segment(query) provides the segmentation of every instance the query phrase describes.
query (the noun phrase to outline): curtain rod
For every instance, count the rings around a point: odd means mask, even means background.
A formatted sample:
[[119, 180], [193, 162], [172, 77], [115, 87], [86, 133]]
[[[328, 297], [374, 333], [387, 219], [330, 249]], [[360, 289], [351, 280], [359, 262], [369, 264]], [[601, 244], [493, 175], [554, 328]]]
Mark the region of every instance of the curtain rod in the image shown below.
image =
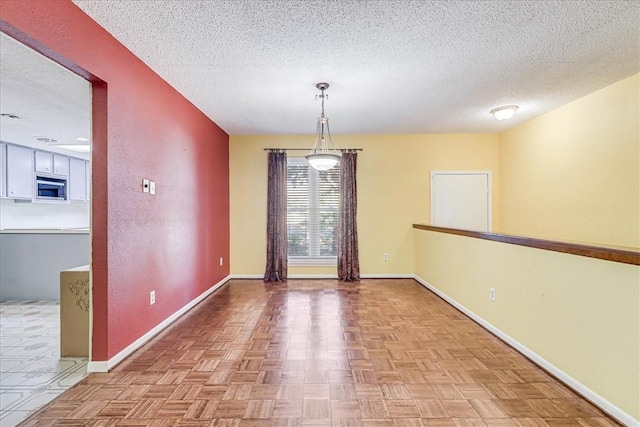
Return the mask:
[[[311, 149], [309, 148], [264, 148], [264, 151], [275, 151], [279, 150], [286, 151], [311, 151]], [[339, 148], [341, 149], [336, 149], [336, 151], [363, 151], [363, 149], [361, 148]]]

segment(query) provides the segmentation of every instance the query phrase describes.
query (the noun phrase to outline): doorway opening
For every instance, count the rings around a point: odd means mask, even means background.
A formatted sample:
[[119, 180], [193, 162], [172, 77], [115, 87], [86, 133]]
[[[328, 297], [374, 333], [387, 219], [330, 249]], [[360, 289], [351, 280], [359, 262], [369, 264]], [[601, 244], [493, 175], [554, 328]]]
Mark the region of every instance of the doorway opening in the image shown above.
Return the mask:
[[[90, 355], [90, 318], [91, 296], [89, 273], [91, 263], [92, 87], [90, 82], [4, 33], [0, 33], [0, 103], [2, 110], [0, 133], [0, 264], [0, 338], [2, 345], [0, 364], [2, 407], [0, 423], [3, 427], [15, 425], [87, 375], [87, 365]], [[64, 332], [78, 334], [77, 326], [84, 323], [87, 327], [70, 341], [87, 343], [79, 350], [66, 348], [61, 341], [66, 314], [69, 325]], [[84, 269], [86, 280], [75, 277], [71, 283], [61, 283], [61, 271]], [[57, 184], [55, 197], [48, 197], [53, 190], [39, 194], [38, 178], [49, 185]], [[65, 297], [71, 301], [70, 308], [62, 309], [61, 300]]]

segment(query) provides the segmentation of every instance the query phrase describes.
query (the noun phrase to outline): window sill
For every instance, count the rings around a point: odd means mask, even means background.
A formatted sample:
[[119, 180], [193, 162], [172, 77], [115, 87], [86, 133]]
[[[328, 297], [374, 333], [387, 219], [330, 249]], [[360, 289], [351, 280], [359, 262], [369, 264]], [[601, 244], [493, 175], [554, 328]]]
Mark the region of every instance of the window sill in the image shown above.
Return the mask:
[[333, 266], [333, 267], [337, 266], [337, 257], [288, 257], [288, 265], [291, 266]]

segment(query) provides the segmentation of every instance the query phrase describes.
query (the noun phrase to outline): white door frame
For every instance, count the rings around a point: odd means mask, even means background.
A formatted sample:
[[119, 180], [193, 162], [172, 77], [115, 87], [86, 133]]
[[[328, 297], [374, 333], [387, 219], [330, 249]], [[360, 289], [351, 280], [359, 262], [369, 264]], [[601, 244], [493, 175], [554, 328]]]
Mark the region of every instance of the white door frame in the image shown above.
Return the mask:
[[434, 176], [439, 175], [486, 175], [488, 184], [487, 204], [488, 208], [488, 229], [491, 233], [493, 229], [492, 218], [492, 172], [489, 170], [479, 170], [475, 171], [430, 171], [430, 221], [433, 225], [434, 211], [434, 197], [433, 199], [434, 191], [433, 187], [434, 185]]

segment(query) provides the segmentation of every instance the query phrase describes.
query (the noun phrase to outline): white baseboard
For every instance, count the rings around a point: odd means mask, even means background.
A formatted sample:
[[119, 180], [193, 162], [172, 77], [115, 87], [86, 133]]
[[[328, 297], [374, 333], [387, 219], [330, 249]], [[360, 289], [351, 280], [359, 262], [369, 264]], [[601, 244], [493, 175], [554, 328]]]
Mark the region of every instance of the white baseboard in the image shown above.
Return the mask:
[[241, 279], [248, 280], [259, 279], [263, 279], [263, 275], [261, 274], [230, 274], [232, 275], [228, 276], [230, 280], [234, 279], [238, 279], [243, 280]]
[[109, 366], [108, 361], [89, 361], [87, 365], [87, 372], [92, 373], [97, 373], [102, 372], [100, 373], [108, 372], [109, 370]]
[[[294, 274], [292, 275], [288, 275], [288, 279], [337, 279], [337, 274]], [[263, 279], [264, 276], [259, 274], [235, 274], [230, 276], [230, 279]]]
[[399, 274], [392, 273], [388, 274], [362, 274], [361, 277], [363, 279], [414, 279], [416, 275], [412, 274]]
[[337, 280], [338, 279], [337, 274], [291, 274], [293, 275], [288, 275], [288, 279], [333, 279]]
[[227, 276], [221, 280], [181, 308], [145, 334], [107, 361], [90, 361], [87, 366], [87, 372], [107, 372], [155, 336], [204, 299], [227, 282], [231, 276]]
[[[397, 274], [393, 273], [391, 274], [362, 274], [361, 279], [399, 279], [403, 278], [408, 279], [415, 279], [415, 274]], [[337, 274], [295, 274], [287, 276], [290, 279], [337, 279]], [[262, 279], [264, 275], [254, 274], [234, 274], [229, 276], [230, 279]]]
[[629, 427], [640, 427], [640, 420], [636, 420], [635, 418], [601, 396], [549, 362], [519, 342], [491, 324], [432, 285], [425, 280], [415, 274], [413, 278], [422, 285], [433, 292], [447, 302], [489, 331], [511, 346], [554, 376], [559, 380], [620, 422]]

